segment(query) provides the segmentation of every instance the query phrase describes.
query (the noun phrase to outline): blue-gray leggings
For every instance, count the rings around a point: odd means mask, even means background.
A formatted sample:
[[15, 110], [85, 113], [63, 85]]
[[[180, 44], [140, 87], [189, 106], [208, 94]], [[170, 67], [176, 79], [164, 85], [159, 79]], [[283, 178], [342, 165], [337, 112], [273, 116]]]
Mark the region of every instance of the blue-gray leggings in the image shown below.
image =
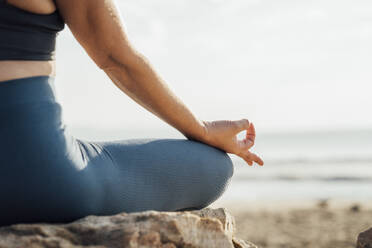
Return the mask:
[[36, 222], [69, 222], [88, 215], [109, 215], [121, 212], [134, 212], [147, 210], [174, 211], [189, 209], [200, 209], [207, 206], [219, 198], [226, 189], [233, 174], [233, 165], [229, 156], [221, 150], [199, 142], [185, 139], [134, 139], [94, 142], [76, 138], [71, 135], [68, 128], [63, 122], [61, 105], [56, 101], [53, 77], [38, 76], [0, 82], [0, 225]]

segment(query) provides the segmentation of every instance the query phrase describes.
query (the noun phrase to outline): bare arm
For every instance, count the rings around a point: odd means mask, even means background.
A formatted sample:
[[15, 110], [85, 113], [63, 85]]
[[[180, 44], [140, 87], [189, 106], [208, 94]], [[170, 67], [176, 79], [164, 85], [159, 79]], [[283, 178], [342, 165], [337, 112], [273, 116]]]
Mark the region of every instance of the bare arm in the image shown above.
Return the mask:
[[132, 47], [127, 37], [118, 12], [112, 1], [96, 0], [57, 0], [58, 7], [67, 24], [76, 38], [99, 67], [106, 72], [106, 73], [115, 84], [119, 88], [139, 104], [163, 120], [177, 129], [187, 137], [194, 138], [200, 140], [205, 136], [204, 126], [175, 94], [171, 91], [167, 85], [154, 70], [144, 56], [142, 55]]
[[[154, 70], [144, 56], [134, 49], [127, 37], [120, 15], [112, 0], [56, 0], [57, 6], [62, 16], [76, 38], [96, 64], [108, 75], [115, 85], [139, 104], [184, 134], [186, 137], [204, 142], [242, 157], [250, 164], [255, 161], [261, 164], [262, 160], [248, 150], [254, 143], [255, 135], [248, 135], [254, 131], [247, 120], [211, 122], [202, 121], [195, 117], [182, 101], [172, 92], [166, 84]], [[235, 137], [238, 131], [247, 130], [247, 137], [244, 141], [238, 141]]]

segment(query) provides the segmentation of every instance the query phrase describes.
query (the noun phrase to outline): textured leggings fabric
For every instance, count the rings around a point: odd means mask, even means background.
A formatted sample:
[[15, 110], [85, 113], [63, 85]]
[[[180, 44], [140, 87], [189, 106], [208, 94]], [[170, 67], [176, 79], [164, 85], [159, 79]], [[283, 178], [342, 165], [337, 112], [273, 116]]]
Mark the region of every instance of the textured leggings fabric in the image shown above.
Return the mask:
[[38, 76], [0, 82], [0, 225], [36, 222], [69, 222], [88, 215], [109, 215], [121, 212], [134, 212], [147, 210], [168, 211], [176, 211], [184, 209], [200, 209], [206, 207], [220, 197], [227, 187], [233, 174], [233, 165], [229, 156], [221, 150], [199, 142], [185, 139], [137, 139], [102, 141], [88, 141], [72, 136], [63, 121], [62, 109], [55, 96], [54, 77]]

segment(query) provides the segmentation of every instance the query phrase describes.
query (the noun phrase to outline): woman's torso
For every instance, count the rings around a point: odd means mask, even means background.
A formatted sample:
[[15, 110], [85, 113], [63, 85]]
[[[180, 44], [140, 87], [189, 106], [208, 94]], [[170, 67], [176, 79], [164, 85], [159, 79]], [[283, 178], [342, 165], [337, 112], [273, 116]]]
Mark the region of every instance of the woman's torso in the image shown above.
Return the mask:
[[[14, 79], [30, 77], [35, 76], [55, 76], [55, 69], [56, 65], [54, 59], [46, 60], [40, 60], [34, 59], [30, 60], [26, 59], [25, 60], [13, 59], [8, 59], [6, 60], [0, 60], [0, 82]], [[40, 20], [45, 17], [45, 21], [48, 21], [47, 17], [55, 16], [56, 6], [53, 0], [0, 0], [0, 8], [3, 8], [3, 11], [7, 11], [12, 12], [28, 14], [29, 17], [39, 18]], [[0, 19], [0, 25], [6, 26], [8, 29], [7, 23], [1, 23]], [[10, 16], [13, 13], [9, 13]]]
[[55, 61], [14, 61], [7, 60], [9, 61], [0, 61], [0, 84], [5, 81], [9, 80], [29, 77], [36, 76], [55, 76]]

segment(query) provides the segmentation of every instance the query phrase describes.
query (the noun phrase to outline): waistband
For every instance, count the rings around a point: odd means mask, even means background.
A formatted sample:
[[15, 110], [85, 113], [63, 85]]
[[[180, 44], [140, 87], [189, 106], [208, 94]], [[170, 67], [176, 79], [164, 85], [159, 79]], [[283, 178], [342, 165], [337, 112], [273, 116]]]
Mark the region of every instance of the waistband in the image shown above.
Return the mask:
[[32, 77], [8, 80], [0, 82], [0, 107], [16, 104], [20, 104], [45, 101], [56, 102], [56, 94], [54, 82], [55, 78], [51, 76], [36, 76]]

